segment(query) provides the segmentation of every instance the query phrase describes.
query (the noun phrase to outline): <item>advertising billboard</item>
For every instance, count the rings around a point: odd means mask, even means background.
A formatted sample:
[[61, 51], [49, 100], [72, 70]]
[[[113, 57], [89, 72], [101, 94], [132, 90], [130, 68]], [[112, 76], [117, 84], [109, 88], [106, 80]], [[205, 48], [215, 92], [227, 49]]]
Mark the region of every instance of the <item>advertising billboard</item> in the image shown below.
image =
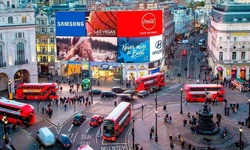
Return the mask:
[[157, 35], [159, 36], [151, 36], [150, 39], [150, 61], [153, 61], [161, 59], [163, 56], [163, 48], [162, 35]]
[[147, 37], [151, 36], [160, 35], [162, 34], [162, 11], [160, 10], [146, 10], [144, 11], [121, 11], [117, 12], [117, 36], [120, 37]]
[[57, 60], [76, 61], [81, 61], [102, 62], [117, 62], [117, 38], [115, 37], [62, 37], [60, 36], [56, 38], [57, 44]]
[[86, 36], [85, 19], [85, 12], [75, 12], [71, 11], [73, 12], [56, 12], [56, 36]]
[[87, 34], [88, 36], [105, 37], [115, 37], [117, 36], [116, 32], [117, 28], [117, 16], [115, 11], [93, 11], [89, 12], [86, 12], [87, 19], [86, 22], [86, 26]]
[[147, 62], [149, 62], [150, 58], [149, 57], [149, 37], [145, 37], [143, 38], [118, 38], [118, 62], [129, 63]]

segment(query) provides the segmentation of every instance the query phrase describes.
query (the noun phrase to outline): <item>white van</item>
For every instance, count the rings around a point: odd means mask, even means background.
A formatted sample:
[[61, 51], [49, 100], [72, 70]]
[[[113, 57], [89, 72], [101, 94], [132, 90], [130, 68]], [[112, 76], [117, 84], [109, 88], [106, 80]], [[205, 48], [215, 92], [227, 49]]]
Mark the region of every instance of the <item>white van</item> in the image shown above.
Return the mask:
[[54, 134], [50, 131], [48, 127], [44, 127], [40, 128], [37, 132], [37, 136], [38, 140], [42, 143], [43, 146], [47, 147], [52, 146], [54, 145], [56, 140], [55, 141], [55, 137]]

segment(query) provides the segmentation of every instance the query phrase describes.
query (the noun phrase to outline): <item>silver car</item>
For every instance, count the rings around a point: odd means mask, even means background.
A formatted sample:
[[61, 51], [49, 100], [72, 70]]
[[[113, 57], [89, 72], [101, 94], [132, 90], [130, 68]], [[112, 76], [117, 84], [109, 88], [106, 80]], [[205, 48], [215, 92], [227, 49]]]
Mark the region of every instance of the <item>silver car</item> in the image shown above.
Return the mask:
[[144, 97], [149, 95], [150, 93], [151, 92], [144, 90], [142, 90], [137, 93], [138, 97]]

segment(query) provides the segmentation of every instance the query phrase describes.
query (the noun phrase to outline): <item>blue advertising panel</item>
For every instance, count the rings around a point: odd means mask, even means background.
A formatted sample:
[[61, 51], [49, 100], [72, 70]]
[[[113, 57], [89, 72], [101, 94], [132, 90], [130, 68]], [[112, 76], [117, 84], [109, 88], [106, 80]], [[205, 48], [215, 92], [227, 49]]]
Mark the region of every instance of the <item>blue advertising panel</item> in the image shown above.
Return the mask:
[[118, 43], [117, 41], [118, 47], [118, 55], [117, 53], [118, 58], [118, 62], [127, 63], [132, 63], [149, 62], [150, 60], [150, 52], [149, 41], [149, 37], [145, 37], [141, 38], [118, 38]]
[[86, 32], [85, 21], [86, 20], [85, 16], [85, 12], [56, 12], [56, 36], [86, 36]]

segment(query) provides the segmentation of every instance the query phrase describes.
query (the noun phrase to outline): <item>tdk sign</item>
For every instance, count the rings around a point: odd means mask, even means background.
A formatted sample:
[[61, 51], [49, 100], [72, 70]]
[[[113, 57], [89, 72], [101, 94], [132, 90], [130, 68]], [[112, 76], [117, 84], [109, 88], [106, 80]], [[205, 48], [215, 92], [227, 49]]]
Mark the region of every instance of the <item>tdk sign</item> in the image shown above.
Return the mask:
[[155, 44], [155, 48], [160, 49], [162, 48], [162, 40], [158, 40]]
[[110, 67], [110, 65], [108, 64], [101, 64], [100, 67], [102, 70], [108, 70]]

